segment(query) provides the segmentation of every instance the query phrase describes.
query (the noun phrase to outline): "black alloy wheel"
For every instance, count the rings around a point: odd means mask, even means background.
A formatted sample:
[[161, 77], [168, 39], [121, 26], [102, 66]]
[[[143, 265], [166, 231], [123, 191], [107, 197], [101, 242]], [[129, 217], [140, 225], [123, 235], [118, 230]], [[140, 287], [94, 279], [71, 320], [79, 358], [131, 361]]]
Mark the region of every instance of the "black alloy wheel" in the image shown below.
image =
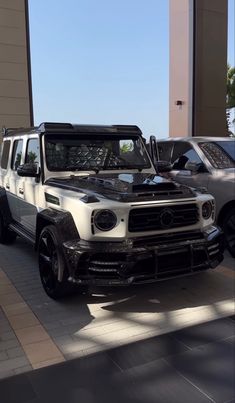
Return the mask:
[[[57, 299], [70, 294], [74, 291], [74, 287], [68, 280], [68, 273], [65, 264], [64, 257], [63, 257], [58, 235], [56, 228], [52, 225], [44, 228], [42, 231], [39, 239], [38, 252], [39, 269], [41, 281], [44, 289], [48, 296], [54, 299]], [[63, 273], [62, 281], [58, 281], [58, 274], [61, 269]]]
[[234, 258], [235, 256], [235, 208], [231, 208], [233, 209], [230, 209], [226, 216], [224, 218], [223, 224], [223, 228], [225, 236], [225, 239], [226, 245], [230, 253]]

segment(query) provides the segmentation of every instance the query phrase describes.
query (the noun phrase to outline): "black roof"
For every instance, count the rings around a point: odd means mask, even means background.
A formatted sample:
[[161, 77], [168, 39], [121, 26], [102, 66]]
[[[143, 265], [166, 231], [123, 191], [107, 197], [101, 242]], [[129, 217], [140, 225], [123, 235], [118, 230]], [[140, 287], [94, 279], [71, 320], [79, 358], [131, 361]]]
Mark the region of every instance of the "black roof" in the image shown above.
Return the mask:
[[13, 136], [18, 134], [43, 133], [47, 132], [48, 133], [58, 132], [63, 133], [89, 133], [96, 134], [102, 133], [102, 134], [106, 133], [115, 134], [135, 134], [142, 135], [141, 130], [137, 126], [133, 125], [87, 125], [79, 124], [63, 123], [43, 122], [38, 127], [24, 128], [3, 128], [3, 136]]

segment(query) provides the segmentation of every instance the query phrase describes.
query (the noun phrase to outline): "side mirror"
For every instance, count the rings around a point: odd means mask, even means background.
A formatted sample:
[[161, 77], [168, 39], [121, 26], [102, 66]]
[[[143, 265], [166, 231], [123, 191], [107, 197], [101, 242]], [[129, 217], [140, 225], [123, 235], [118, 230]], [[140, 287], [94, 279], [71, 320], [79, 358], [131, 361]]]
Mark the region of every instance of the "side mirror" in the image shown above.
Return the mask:
[[151, 134], [149, 141], [148, 147], [148, 151], [150, 155], [154, 165], [155, 165], [158, 159], [158, 151], [156, 137], [152, 135]]
[[36, 163], [26, 163], [22, 165], [19, 165], [17, 169], [17, 174], [22, 177], [33, 177], [38, 178], [40, 174], [40, 169]]
[[203, 163], [193, 162], [188, 161], [185, 165], [185, 169], [191, 171], [192, 173], [193, 174], [205, 172], [207, 172], [207, 171]]
[[163, 161], [159, 160], [161, 161], [156, 161], [155, 164], [154, 163], [156, 169], [158, 173], [170, 172], [172, 169], [172, 164], [170, 162], [166, 161]]

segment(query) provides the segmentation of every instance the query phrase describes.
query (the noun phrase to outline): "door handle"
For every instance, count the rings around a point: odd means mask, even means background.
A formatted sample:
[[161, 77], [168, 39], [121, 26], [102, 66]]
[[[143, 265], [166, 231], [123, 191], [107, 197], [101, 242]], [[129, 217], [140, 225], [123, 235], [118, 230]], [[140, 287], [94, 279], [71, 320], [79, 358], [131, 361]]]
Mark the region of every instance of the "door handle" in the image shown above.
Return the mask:
[[7, 184], [5, 185], [7, 190], [10, 190], [10, 188], [9, 184]]
[[19, 194], [23, 195], [24, 194], [24, 190], [21, 188], [19, 188]]

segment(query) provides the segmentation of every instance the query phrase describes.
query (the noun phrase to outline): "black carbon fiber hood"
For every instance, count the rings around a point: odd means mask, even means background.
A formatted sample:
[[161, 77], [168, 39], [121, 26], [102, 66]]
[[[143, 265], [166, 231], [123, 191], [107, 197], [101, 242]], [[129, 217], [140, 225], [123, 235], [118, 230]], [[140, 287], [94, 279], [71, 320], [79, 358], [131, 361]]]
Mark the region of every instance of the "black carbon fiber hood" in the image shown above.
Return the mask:
[[93, 195], [123, 202], [166, 199], [166, 198], [175, 199], [195, 196], [194, 192], [189, 188], [183, 185], [181, 185], [157, 175], [142, 173], [126, 174], [128, 173], [123, 173], [119, 174], [101, 174], [86, 176], [71, 176], [67, 178], [56, 178], [48, 180], [45, 184], [84, 193], [90, 196]]

